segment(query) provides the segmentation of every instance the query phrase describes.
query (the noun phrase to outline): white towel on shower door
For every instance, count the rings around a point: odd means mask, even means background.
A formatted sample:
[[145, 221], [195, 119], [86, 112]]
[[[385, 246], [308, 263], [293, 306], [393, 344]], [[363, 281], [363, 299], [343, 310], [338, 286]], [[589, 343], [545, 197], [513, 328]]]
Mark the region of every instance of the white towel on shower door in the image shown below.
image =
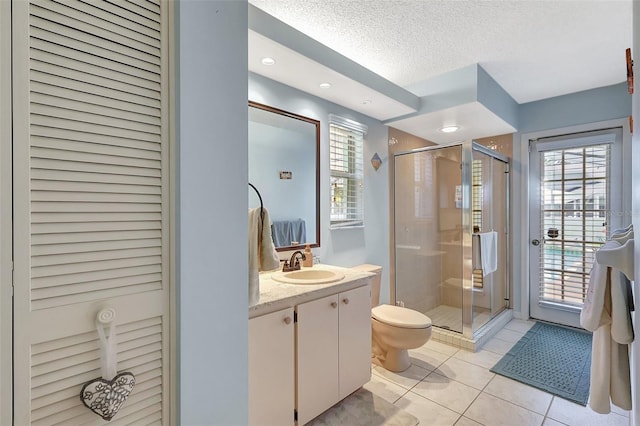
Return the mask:
[[483, 277], [497, 270], [497, 245], [498, 235], [496, 231], [490, 231], [492, 232], [481, 233], [479, 234], [481, 263], [483, 272]]

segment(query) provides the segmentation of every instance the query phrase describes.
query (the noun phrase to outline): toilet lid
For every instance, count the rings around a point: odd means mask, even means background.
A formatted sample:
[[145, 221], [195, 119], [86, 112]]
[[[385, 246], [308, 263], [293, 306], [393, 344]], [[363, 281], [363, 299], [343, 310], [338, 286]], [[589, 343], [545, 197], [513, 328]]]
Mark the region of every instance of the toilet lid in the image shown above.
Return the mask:
[[386, 304], [377, 306], [372, 309], [372, 317], [381, 322], [394, 326], [408, 328], [429, 328], [432, 324], [431, 319], [418, 311], [402, 307]]

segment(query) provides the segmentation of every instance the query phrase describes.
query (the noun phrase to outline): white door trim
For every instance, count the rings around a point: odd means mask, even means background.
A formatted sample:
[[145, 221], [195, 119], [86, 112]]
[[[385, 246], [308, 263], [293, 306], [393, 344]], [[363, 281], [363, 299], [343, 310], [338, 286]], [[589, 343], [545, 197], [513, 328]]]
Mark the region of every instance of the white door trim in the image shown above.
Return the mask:
[[12, 236], [13, 232], [12, 217], [12, 106], [11, 66], [12, 62], [11, 29], [11, 1], [0, 1], [0, 389], [2, 389], [2, 398], [0, 398], [0, 424], [12, 424], [12, 402], [13, 398], [12, 371]]
[[[520, 267], [518, 271], [514, 271], [514, 283], [521, 283], [520, 296], [520, 311], [514, 314], [517, 318], [526, 319], [530, 318], [529, 305], [530, 301], [529, 290], [529, 252], [528, 248], [530, 220], [529, 215], [529, 153], [528, 149], [529, 140], [555, 136], [564, 134], [577, 133], [615, 127], [622, 127], [623, 172], [621, 176], [630, 176], [631, 166], [631, 139], [629, 131], [629, 119], [624, 118], [609, 120], [573, 126], [538, 131], [521, 134], [519, 139], [520, 149], [513, 152], [519, 152], [518, 157], [514, 158], [515, 162], [520, 164], [519, 182], [513, 186], [520, 189], [519, 217], [514, 218], [520, 223], [514, 226], [514, 241], [522, 241], [517, 247], [514, 243], [514, 259], [519, 259]], [[622, 188], [623, 198], [622, 212], [630, 214], [631, 210], [631, 180], [623, 180]]]

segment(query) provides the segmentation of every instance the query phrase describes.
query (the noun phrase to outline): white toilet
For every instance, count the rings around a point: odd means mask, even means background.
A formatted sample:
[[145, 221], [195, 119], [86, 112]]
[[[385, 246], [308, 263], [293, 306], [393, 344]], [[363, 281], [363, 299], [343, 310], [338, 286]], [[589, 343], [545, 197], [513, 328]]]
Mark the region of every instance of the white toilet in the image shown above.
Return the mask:
[[430, 318], [415, 310], [387, 304], [379, 305], [379, 301], [382, 267], [374, 265], [364, 264], [353, 268], [360, 270], [377, 274], [372, 281], [371, 293], [372, 319], [372, 350], [374, 361], [389, 371], [398, 372], [404, 371], [411, 366], [407, 350], [419, 347], [428, 341], [431, 335], [431, 328], [432, 324]]

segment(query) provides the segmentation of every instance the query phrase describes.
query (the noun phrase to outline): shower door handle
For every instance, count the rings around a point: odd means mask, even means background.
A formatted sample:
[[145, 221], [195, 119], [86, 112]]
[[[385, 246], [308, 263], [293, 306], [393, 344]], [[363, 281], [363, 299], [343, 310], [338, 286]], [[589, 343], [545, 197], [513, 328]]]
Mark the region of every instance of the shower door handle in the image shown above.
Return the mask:
[[531, 242], [532, 245], [537, 246], [541, 243], [540, 242], [538, 239], [533, 239]]

